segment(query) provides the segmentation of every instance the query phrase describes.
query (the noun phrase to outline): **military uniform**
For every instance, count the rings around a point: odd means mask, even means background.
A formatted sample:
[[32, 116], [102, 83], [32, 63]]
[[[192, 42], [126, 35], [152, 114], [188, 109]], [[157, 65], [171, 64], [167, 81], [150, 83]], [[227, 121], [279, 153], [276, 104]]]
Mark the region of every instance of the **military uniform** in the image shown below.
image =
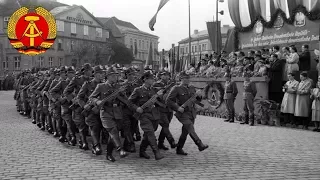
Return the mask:
[[28, 101], [28, 95], [25, 90], [24, 88], [30, 84], [31, 82], [32, 84], [33, 79], [29, 76], [30, 72], [28, 71], [26, 71], [26, 76], [22, 78], [19, 84], [19, 85], [22, 90], [20, 96], [20, 101], [22, 105], [23, 106], [19, 109], [21, 109], [23, 114], [26, 115], [30, 114], [30, 107]]
[[[175, 148], [176, 146], [175, 140], [174, 139], [169, 129], [169, 125], [172, 119], [173, 115], [173, 110], [168, 107], [159, 107], [160, 113], [160, 119], [159, 123], [162, 128], [158, 139], [158, 147], [161, 149], [168, 150], [168, 148], [164, 146], [164, 141], [166, 137], [171, 146], [171, 148]], [[159, 81], [154, 84], [153, 87], [158, 89], [158, 90], [165, 87], [171, 83], [170, 81], [159, 80]], [[165, 104], [165, 97], [164, 97], [160, 99], [160, 102], [164, 104]], [[163, 72], [159, 73], [160, 76], [169, 74], [167, 73], [169, 72]], [[167, 92], [163, 92], [166, 94], [167, 94]]]
[[[133, 135], [138, 132], [138, 136], [140, 136], [140, 135], [138, 124], [138, 120], [133, 117], [133, 112], [132, 107], [127, 107], [127, 105], [124, 105], [123, 110], [123, 132], [125, 140], [124, 141], [124, 149], [129, 152], [136, 152], [135, 147]], [[125, 98], [129, 97], [132, 93], [135, 88], [139, 86], [140, 82], [136, 81], [132, 82], [132, 81], [127, 79], [127, 80], [122, 83], [122, 85], [126, 85], [127, 87], [124, 93], [123, 92], [124, 98]], [[125, 71], [126, 76], [129, 76], [136, 72], [131, 68], [126, 70]], [[138, 130], [135, 129], [137, 129], [138, 127]]]
[[[157, 140], [154, 132], [157, 130], [158, 124], [160, 119], [160, 115], [159, 108], [154, 105], [150, 106], [152, 107], [146, 107], [143, 111], [138, 120], [140, 121], [140, 126], [141, 128], [144, 132], [142, 140], [140, 146], [140, 154], [139, 152], [140, 157], [143, 157], [149, 160], [150, 156], [146, 154], [146, 150], [148, 146], [149, 145], [150, 145], [154, 153], [155, 157], [156, 160], [160, 160], [164, 157], [161, 155], [157, 145]], [[129, 99], [134, 105], [134, 109], [138, 109], [137, 108], [142, 106], [143, 105], [157, 93], [156, 89], [151, 87], [151, 83], [149, 88], [145, 83], [143, 85], [137, 88], [136, 87], [130, 96]], [[154, 78], [152, 74], [148, 71], [147, 70], [141, 78], [145, 81], [149, 79], [153, 79]]]
[[[45, 124], [47, 112], [44, 111], [44, 107], [43, 105], [45, 98], [41, 92], [44, 88], [46, 84], [47, 84], [49, 80], [48, 77], [44, 77], [46, 78], [41, 82], [39, 86], [37, 87], [36, 92], [38, 96], [38, 101], [37, 112], [39, 115], [39, 119], [41, 126], [41, 130], [43, 130], [43, 132], [46, 128], [46, 122]], [[48, 74], [45, 75], [48, 76]]]
[[54, 102], [53, 100], [50, 92], [62, 79], [59, 77], [57, 76], [60, 74], [60, 70], [57, 70], [55, 73], [56, 76], [55, 79], [53, 79], [48, 89], [47, 90], [47, 96], [49, 96], [49, 105], [48, 109], [51, 116], [53, 132], [53, 136], [55, 137], [59, 137], [60, 135], [59, 127], [61, 120], [61, 108], [60, 104], [57, 103], [59, 102]]
[[[100, 135], [102, 129], [102, 125], [99, 113], [95, 113], [92, 109], [87, 117], [85, 117], [85, 121], [86, 125], [90, 127], [90, 132], [92, 139], [92, 150], [93, 154], [99, 155], [101, 154]], [[83, 109], [88, 101], [90, 96], [93, 92], [97, 86], [99, 84], [102, 82], [101, 79], [93, 79], [85, 82], [81, 88], [77, 96], [78, 100], [79, 100], [79, 104], [82, 108]], [[95, 74], [103, 72], [101, 68], [98, 66], [94, 68], [94, 72]]]
[[[109, 140], [107, 150], [107, 159], [111, 161], [115, 161], [112, 155], [113, 148], [113, 144], [117, 150], [118, 151], [119, 151], [121, 157], [123, 157], [127, 156], [127, 153], [123, 150], [120, 139], [119, 132], [119, 126], [121, 125], [123, 117], [122, 108], [120, 105], [120, 101], [118, 99], [114, 98], [104, 104], [100, 111], [100, 116], [102, 123], [103, 127], [108, 131], [110, 137]], [[99, 84], [97, 86], [94, 91], [90, 96], [91, 97], [88, 98], [92, 100], [94, 104], [98, 105], [97, 102], [99, 102], [105, 98], [109, 96], [120, 88], [119, 84], [115, 83], [111, 83], [108, 79], [105, 83]], [[107, 71], [107, 76], [112, 76], [109, 78], [114, 77], [113, 75], [118, 74], [114, 68], [109, 68]]]
[[[190, 99], [190, 98], [195, 96], [196, 90], [193, 86], [190, 86], [186, 84], [180, 84], [182, 85], [177, 85], [172, 88], [168, 95], [166, 99], [166, 104], [175, 111], [176, 111], [176, 116], [178, 120], [182, 123], [182, 132], [178, 142], [177, 148], [176, 150], [177, 154], [182, 155], [186, 155], [188, 154], [183, 151], [183, 147], [187, 138], [188, 134], [189, 134], [192, 139], [198, 147], [199, 150], [202, 151], [208, 148], [208, 146], [203, 144], [202, 142], [195, 131], [194, 126], [196, 115], [195, 105], [196, 101], [190, 104], [189, 106], [185, 107], [181, 107], [184, 103]], [[179, 74], [181, 79], [187, 78], [185, 79], [189, 79], [189, 75], [184, 72], [183, 72]], [[201, 101], [201, 97], [197, 97], [196, 99], [197, 101]], [[183, 113], [179, 111], [180, 107], [184, 109]]]
[[30, 89], [32, 95], [31, 97], [32, 109], [33, 113], [35, 116], [35, 120], [38, 127], [41, 128], [41, 117], [40, 110], [38, 110], [38, 104], [41, 102], [40, 95], [39, 91], [37, 91], [37, 88], [40, 87], [40, 86], [43, 81], [43, 76], [39, 73], [38, 75], [39, 79], [37, 83], [33, 86]]
[[[72, 113], [68, 106], [72, 105], [66, 99], [66, 97], [63, 97], [63, 92], [64, 90], [70, 82], [71, 78], [66, 78], [68, 79], [60, 79], [60, 80], [57, 85], [50, 90], [50, 93], [54, 100], [56, 106], [61, 106], [61, 116], [62, 120], [59, 118], [57, 118], [58, 122], [58, 129], [60, 136], [59, 141], [61, 142], [65, 142], [66, 140], [66, 135], [67, 131], [69, 132], [69, 136], [71, 136], [70, 142], [72, 146], [76, 144], [75, 132], [72, 121]], [[56, 116], [60, 112], [55, 112]], [[58, 107], [56, 110], [59, 111]]]
[[[88, 148], [87, 144], [85, 131], [87, 127], [85, 123], [85, 119], [83, 115], [80, 113], [83, 111], [82, 107], [80, 107], [76, 99], [77, 94], [79, 93], [80, 89], [85, 82], [89, 80], [89, 77], [83, 76], [74, 77], [64, 90], [63, 94], [67, 99], [71, 105], [75, 107], [74, 108], [72, 112], [73, 114], [73, 122], [69, 122], [72, 123], [76, 124], [75, 125], [79, 130], [80, 137], [79, 144], [79, 148], [83, 148], [87, 150]], [[92, 70], [91, 66], [85, 65], [88, 66], [86, 70]], [[76, 102], [72, 102], [73, 99]]]
[[[231, 81], [226, 81], [224, 87], [224, 98], [223, 96], [226, 106], [226, 107], [228, 114], [228, 119], [224, 121], [227, 122], [233, 123], [234, 122], [235, 114], [234, 102], [238, 93], [238, 90], [235, 82]], [[230, 74], [227, 73], [226, 72], [225, 77], [227, 76], [231, 78]]]
[[[253, 126], [254, 124], [254, 99], [255, 97], [257, 92], [256, 87], [254, 82], [248, 81], [244, 81], [243, 87], [244, 87], [243, 97], [244, 103], [243, 107], [244, 113], [244, 122], [240, 123], [243, 124], [248, 124], [250, 120], [250, 126]], [[244, 75], [250, 77], [250, 74], [245, 72]]]

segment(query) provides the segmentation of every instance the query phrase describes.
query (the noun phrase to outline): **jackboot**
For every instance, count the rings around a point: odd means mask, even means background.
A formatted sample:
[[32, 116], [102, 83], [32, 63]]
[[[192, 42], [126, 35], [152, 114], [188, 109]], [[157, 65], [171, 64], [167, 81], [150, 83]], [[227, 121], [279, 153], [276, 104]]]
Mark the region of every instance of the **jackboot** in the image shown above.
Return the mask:
[[249, 119], [250, 124], [248, 125], [253, 126], [254, 126], [254, 116], [250, 116]]
[[68, 144], [74, 146], [77, 144], [76, 136], [74, 134], [70, 134], [71, 138], [69, 140]]
[[114, 135], [112, 139], [114, 144], [114, 145], [119, 153], [120, 157], [123, 158], [129, 155], [128, 154], [128, 153], [122, 149], [124, 148], [121, 147], [121, 143], [120, 139], [119, 134], [118, 135]]
[[133, 153], [136, 152], [135, 144], [132, 136], [130, 132], [129, 135], [128, 133], [125, 137], [124, 145], [124, 149], [125, 151]]
[[99, 143], [97, 144], [93, 144], [92, 147], [92, 153], [96, 155], [101, 155], [102, 152], [100, 144]]
[[106, 158], [108, 161], [115, 162], [115, 159], [112, 154], [114, 147], [114, 145], [112, 141], [111, 140], [110, 138], [109, 141], [107, 145], [106, 156]]
[[196, 143], [196, 144], [198, 147], [199, 151], [202, 151], [208, 148], [210, 146], [203, 144], [201, 140], [198, 140]]
[[158, 143], [158, 148], [161, 149], [165, 150], [169, 150], [169, 148], [165, 146], [163, 142], [159, 143], [161, 142]]
[[235, 114], [233, 113], [230, 120], [229, 119], [229, 123], [234, 123]]
[[89, 150], [88, 141], [87, 143], [86, 135], [84, 135], [84, 132], [80, 132], [80, 135], [82, 135], [82, 149], [85, 150]]
[[177, 147], [177, 144], [176, 144], [174, 139], [172, 138], [173, 139], [169, 139], [168, 141], [170, 145], [171, 148], [173, 149]]
[[249, 124], [249, 116], [247, 115], [246, 114], [243, 120], [240, 124]]
[[140, 147], [139, 155], [141, 158], [150, 159], [150, 157], [146, 152], [147, 147], [149, 143], [150, 142], [148, 142], [146, 137], [144, 137], [141, 142]]
[[149, 135], [148, 138], [151, 149], [152, 149], [155, 156], [155, 160], [159, 160], [164, 158], [165, 157], [161, 154], [160, 153], [159, 149], [157, 145], [156, 139], [154, 135]]

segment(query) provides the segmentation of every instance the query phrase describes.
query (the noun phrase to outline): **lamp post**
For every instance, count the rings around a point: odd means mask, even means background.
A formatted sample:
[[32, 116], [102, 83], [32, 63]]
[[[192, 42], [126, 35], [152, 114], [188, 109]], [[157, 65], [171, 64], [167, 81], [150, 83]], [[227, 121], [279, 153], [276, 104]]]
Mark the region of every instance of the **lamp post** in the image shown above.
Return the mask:
[[[219, 14], [223, 15], [224, 13], [224, 11], [223, 10], [219, 12], [218, 11], [219, 2], [222, 3], [225, 1], [223, 0], [216, 0], [216, 51], [221, 50], [219, 49], [218, 48], [219, 45], [218, 40], [218, 35], [219, 37], [218, 31], [219, 33], [218, 29], [220, 28], [218, 22], [218, 14]], [[217, 52], [218, 54], [221, 52]]]

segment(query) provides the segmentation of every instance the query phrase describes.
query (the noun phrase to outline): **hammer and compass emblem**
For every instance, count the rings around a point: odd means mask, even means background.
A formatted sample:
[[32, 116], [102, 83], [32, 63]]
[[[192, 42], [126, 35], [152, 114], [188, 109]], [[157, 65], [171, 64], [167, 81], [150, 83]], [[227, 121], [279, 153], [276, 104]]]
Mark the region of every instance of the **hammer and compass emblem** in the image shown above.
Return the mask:
[[26, 54], [32, 56], [37, 55], [43, 53], [50, 48], [53, 44], [56, 37], [57, 33], [56, 23], [54, 18], [50, 12], [45, 9], [41, 7], [37, 7], [36, 9], [29, 9], [25, 7], [22, 7], [15, 12], [10, 18], [8, 25], [8, 37], [12, 46], [16, 49], [21, 53]]

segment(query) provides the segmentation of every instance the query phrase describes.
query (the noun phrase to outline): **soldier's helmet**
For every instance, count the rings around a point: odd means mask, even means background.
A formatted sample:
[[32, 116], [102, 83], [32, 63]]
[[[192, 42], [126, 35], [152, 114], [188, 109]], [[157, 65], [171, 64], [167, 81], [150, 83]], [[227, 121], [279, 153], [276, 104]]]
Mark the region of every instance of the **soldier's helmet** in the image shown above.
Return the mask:
[[93, 72], [94, 74], [99, 73], [103, 73], [104, 71], [102, 67], [100, 66], [96, 66], [93, 68]]
[[145, 72], [144, 72], [141, 78], [144, 82], [146, 79], [153, 79], [154, 77], [154, 73], [153, 75], [152, 71], [147, 71]]
[[68, 73], [75, 73], [75, 69], [72, 67], [68, 67], [66, 71]]
[[114, 74], [119, 74], [119, 72], [118, 72], [116, 67], [109, 67], [106, 72], [107, 77], [108, 76]]
[[126, 69], [125, 68], [124, 72], [126, 76], [136, 73], [136, 71], [132, 68], [131, 67]]
[[94, 70], [93, 69], [91, 65], [92, 64], [86, 63], [82, 66], [81, 71], [81, 72], [90, 71]]
[[63, 66], [61, 66], [59, 70], [60, 73], [66, 73], [67, 69], [67, 67]]
[[189, 79], [190, 77], [190, 75], [184, 71], [183, 71], [179, 73], [179, 79]]

